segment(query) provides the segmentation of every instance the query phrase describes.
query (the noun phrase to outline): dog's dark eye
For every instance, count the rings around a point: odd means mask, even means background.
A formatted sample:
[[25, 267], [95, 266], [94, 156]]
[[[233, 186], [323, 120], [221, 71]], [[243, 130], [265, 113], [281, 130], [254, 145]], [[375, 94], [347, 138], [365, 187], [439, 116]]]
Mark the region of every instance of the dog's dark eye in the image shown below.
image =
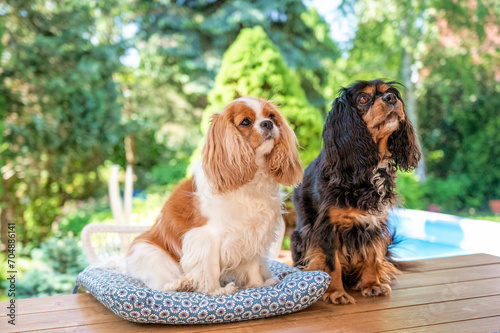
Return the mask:
[[369, 100], [369, 98], [365, 96], [361, 96], [358, 102], [363, 105], [367, 103]]
[[272, 114], [268, 117], [270, 118], [272, 122], [275, 122], [275, 116], [276, 115]]
[[245, 118], [240, 124], [239, 126], [243, 127], [247, 127], [251, 125], [252, 124], [252, 120], [248, 118]]

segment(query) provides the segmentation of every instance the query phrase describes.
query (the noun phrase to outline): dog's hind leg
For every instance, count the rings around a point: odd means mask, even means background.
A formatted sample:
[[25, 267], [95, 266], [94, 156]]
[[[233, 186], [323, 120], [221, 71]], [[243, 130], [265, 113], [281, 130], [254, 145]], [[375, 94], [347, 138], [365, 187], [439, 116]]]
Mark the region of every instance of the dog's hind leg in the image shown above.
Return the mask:
[[125, 258], [128, 274], [144, 282], [148, 287], [159, 290], [163, 290], [164, 285], [175, 280], [181, 276], [181, 268], [177, 261], [173, 259], [171, 255], [164, 250], [157, 246], [149, 243], [141, 242], [137, 242], [130, 248], [130, 254]]

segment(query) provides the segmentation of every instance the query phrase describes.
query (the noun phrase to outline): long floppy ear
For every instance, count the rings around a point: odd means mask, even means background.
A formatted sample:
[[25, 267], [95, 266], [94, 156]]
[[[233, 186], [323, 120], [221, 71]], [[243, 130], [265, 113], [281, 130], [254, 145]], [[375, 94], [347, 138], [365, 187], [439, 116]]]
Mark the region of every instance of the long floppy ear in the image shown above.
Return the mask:
[[416, 135], [413, 127], [405, 112], [405, 118], [399, 122], [399, 127], [395, 132], [391, 134], [388, 140], [388, 149], [391, 153], [397, 168], [404, 171], [409, 171], [417, 167], [421, 157], [421, 153], [417, 143]]
[[332, 109], [329, 113], [323, 130], [324, 156], [322, 168], [326, 176], [331, 176], [330, 181], [338, 185], [345, 183], [355, 184], [363, 181], [367, 178], [371, 177], [373, 170], [378, 163], [378, 147], [369, 132], [365, 123], [359, 114], [356, 108], [350, 106], [344, 94], [335, 100]]
[[258, 168], [255, 162], [255, 152], [245, 138], [243, 138], [235, 126], [221, 114], [213, 114], [205, 144], [202, 150], [202, 168], [215, 194], [223, 194], [237, 189], [252, 180]]
[[267, 159], [267, 164], [270, 175], [279, 183], [286, 186], [297, 186], [302, 180], [303, 172], [297, 150], [296, 145], [297, 140], [295, 134], [284, 118], [280, 120], [280, 137], [275, 141], [275, 145]]

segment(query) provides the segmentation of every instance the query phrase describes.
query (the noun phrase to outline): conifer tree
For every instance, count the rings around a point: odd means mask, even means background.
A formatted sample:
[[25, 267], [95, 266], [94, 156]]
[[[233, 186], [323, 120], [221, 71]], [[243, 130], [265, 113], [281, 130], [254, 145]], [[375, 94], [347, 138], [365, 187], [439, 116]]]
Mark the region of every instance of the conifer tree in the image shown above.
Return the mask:
[[[224, 54], [221, 68], [216, 77], [214, 87], [208, 96], [209, 104], [203, 115], [202, 124], [202, 133], [206, 133], [211, 115], [222, 110], [225, 106], [235, 99], [244, 96], [251, 96], [271, 100], [285, 116], [291, 127], [295, 132], [300, 145], [303, 149], [299, 149], [299, 154], [305, 166], [311, 162], [319, 152], [321, 143], [322, 121], [320, 111], [309, 104], [305, 94], [300, 85], [300, 79], [287, 65], [282, 55], [260, 26], [243, 29], [235, 41]], [[193, 161], [199, 160], [199, 153], [202, 143], [193, 157]]]

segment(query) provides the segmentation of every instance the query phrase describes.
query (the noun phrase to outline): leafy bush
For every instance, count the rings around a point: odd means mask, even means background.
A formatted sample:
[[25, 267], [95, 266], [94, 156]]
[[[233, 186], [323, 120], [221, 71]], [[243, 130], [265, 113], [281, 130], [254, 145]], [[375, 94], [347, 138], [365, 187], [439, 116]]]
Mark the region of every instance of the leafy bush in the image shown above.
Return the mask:
[[471, 182], [466, 175], [461, 175], [457, 176], [453, 175], [443, 179], [430, 175], [425, 183], [420, 183], [418, 177], [413, 173], [399, 173], [396, 180], [397, 186], [397, 192], [404, 198], [403, 203], [403, 207], [422, 210], [427, 208], [429, 204], [434, 204], [439, 206], [443, 212], [454, 213], [466, 207], [472, 207], [478, 204], [474, 202], [475, 198], [468, 195]]
[[460, 175], [458, 176], [452, 175], [444, 179], [442, 179], [431, 176], [429, 176], [425, 184], [425, 194], [428, 199], [428, 202], [440, 206], [444, 212], [455, 212], [471, 203], [471, 199], [468, 195], [468, 189], [470, 185], [470, 181], [466, 175]]
[[[7, 148], [2, 147], [2, 185], [4, 192], [0, 201], [5, 202], [8, 209], [0, 211], [3, 220], [7, 214], [13, 217], [19, 242], [38, 244], [50, 235], [51, 225], [56, 217], [60, 214], [62, 205], [69, 199], [85, 199], [97, 194], [103, 185], [96, 176], [95, 171], [109, 153], [123, 139], [123, 127], [121, 123], [121, 107], [116, 84], [112, 75], [122, 66], [119, 60], [124, 51], [124, 44], [122, 40], [111, 41], [102, 39], [93, 44], [90, 37], [99, 29], [100, 24], [95, 13], [103, 9], [101, 2], [77, 1], [58, 1], [53, 7], [34, 2], [29, 5], [24, 1], [10, 1], [2, 16], [5, 21], [6, 34], [17, 42], [5, 42], [6, 51], [16, 56], [3, 57], [1, 64], [2, 70], [2, 79], [5, 83], [5, 114], [0, 114], [3, 126], [2, 136]], [[43, 28], [35, 21], [30, 19], [34, 17], [43, 18]], [[27, 15], [13, 15], [22, 11]]]
[[87, 265], [86, 259], [80, 246], [77, 239], [73, 237], [64, 237], [60, 239], [51, 238], [41, 244], [40, 248], [31, 250], [31, 259], [22, 258], [18, 261], [19, 265], [20, 277], [17, 282], [17, 297], [22, 298], [37, 296], [37, 297], [71, 293], [74, 286], [77, 274], [83, 270]]
[[[0, 301], [3, 301], [8, 299], [7, 293], [5, 292], [5, 288], [6, 286], [7, 288], [8, 284], [7, 282], [2, 282], [4, 283], [0, 283]], [[0, 263], [1, 267], [8, 267], [7, 264], [7, 257], [5, 253], [6, 252], [0, 251]], [[6, 281], [8, 275], [7, 274], [7, 270], [5, 269], [1, 269], [0, 272], [0, 281]]]
[[429, 188], [428, 195], [435, 201], [452, 210], [473, 208], [482, 210], [487, 208], [488, 200], [500, 198], [500, 138], [500, 119], [497, 115], [500, 108], [500, 82], [495, 79], [489, 60], [485, 58], [480, 64], [472, 54], [453, 53], [443, 54], [446, 50], [440, 49], [429, 54], [430, 59], [438, 60], [436, 68], [429, 68], [430, 75], [425, 78], [425, 90], [419, 101], [419, 125], [422, 142], [426, 152], [428, 172], [435, 177], [428, 183], [436, 189]]
[[408, 173], [398, 172], [396, 180], [396, 184], [397, 186], [396, 191], [400, 194], [402, 203], [405, 208], [414, 209], [425, 209], [427, 206], [425, 195], [425, 190], [423, 185], [419, 181], [418, 176], [413, 173]]
[[81, 247], [78, 243], [78, 239], [74, 237], [64, 237], [59, 239], [55, 238], [51, 238], [41, 244], [40, 248], [31, 251], [31, 256], [33, 260], [39, 260], [48, 263], [56, 272], [64, 274], [77, 274], [87, 266], [86, 259]]
[[60, 237], [71, 235], [74, 236], [79, 237], [82, 230], [87, 224], [94, 222], [103, 222], [107, 220], [112, 219], [112, 215], [108, 201], [106, 199], [102, 200], [92, 200], [83, 204], [78, 202], [68, 203], [65, 206], [65, 210], [70, 210], [65, 214], [63, 214], [57, 223], [57, 227], [55, 232], [55, 236]]
[[155, 180], [154, 185], [170, 185], [178, 183], [185, 176], [188, 165], [188, 159], [184, 159], [180, 161], [178, 160], [172, 160], [167, 163], [161, 163], [156, 165], [152, 167], [151, 172]]

